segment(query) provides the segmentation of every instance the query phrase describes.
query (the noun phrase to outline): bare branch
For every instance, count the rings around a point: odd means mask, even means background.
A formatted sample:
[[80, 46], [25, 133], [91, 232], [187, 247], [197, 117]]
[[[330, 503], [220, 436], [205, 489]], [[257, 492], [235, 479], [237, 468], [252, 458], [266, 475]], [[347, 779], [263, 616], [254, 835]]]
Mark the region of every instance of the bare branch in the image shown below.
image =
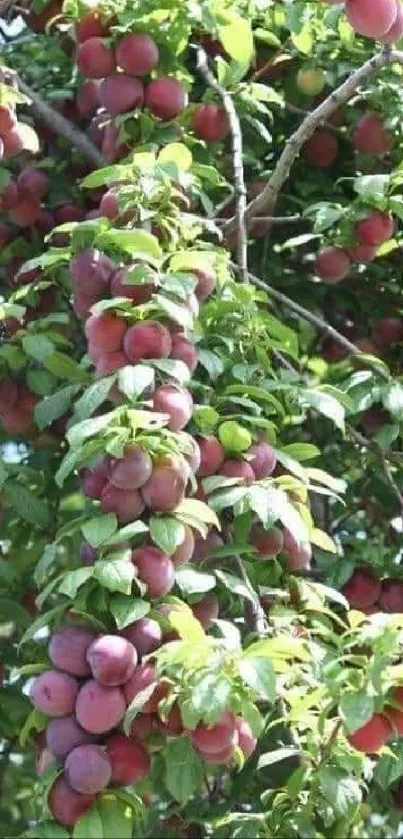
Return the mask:
[[[377, 373], [386, 380], [389, 381], [390, 377], [382, 368], [368, 359], [355, 344], [350, 341], [325, 321], [321, 318], [303, 307], [269, 284], [249, 272], [249, 279], [255, 286], [269, 293], [272, 298], [294, 313], [317, 328], [321, 333], [330, 337], [347, 350], [349, 354], [362, 359], [364, 358], [369, 367], [374, 367]], [[238, 267], [235, 263], [231, 262], [231, 267], [238, 272]]]
[[[318, 126], [324, 122], [341, 105], [348, 101], [357, 88], [375, 72], [391, 60], [403, 62], [403, 53], [385, 49], [367, 61], [356, 71], [337, 89], [330, 94], [320, 105], [307, 115], [296, 131], [287, 141], [264, 190], [246, 207], [245, 216], [247, 225], [253, 217], [265, 210], [272, 212], [275, 206], [280, 191], [289, 174], [294, 161], [307, 141], [312, 135]], [[225, 236], [236, 230], [236, 218], [231, 218], [224, 229]]]
[[243, 281], [248, 283], [247, 256], [247, 234], [245, 220], [245, 213], [247, 202], [247, 196], [244, 176], [243, 157], [243, 147], [242, 134], [239, 119], [231, 96], [228, 92], [218, 81], [209, 68], [207, 56], [202, 47], [197, 48], [197, 63], [199, 71], [208, 85], [218, 93], [221, 99], [229, 121], [231, 136], [234, 174], [234, 194], [236, 206], [236, 211], [234, 228], [237, 232], [237, 257]]
[[55, 132], [70, 142], [72, 146], [79, 150], [88, 161], [98, 168], [105, 165], [102, 155], [96, 147], [85, 134], [80, 131], [68, 120], [44, 102], [40, 96], [17, 75], [16, 77], [20, 91], [30, 99], [34, 114], [38, 117]]

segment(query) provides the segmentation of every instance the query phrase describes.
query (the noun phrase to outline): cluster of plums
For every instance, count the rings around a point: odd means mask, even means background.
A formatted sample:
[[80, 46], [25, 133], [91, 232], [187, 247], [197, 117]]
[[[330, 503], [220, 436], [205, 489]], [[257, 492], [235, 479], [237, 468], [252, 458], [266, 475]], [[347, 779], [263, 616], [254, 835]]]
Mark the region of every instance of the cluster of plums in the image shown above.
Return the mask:
[[[70, 827], [94, 804], [96, 795], [109, 786], [138, 785], [150, 773], [151, 759], [147, 741], [152, 733], [160, 733], [162, 743], [165, 737], [174, 737], [184, 733], [180, 709], [175, 700], [166, 715], [160, 712], [159, 703], [170, 695], [172, 684], [159, 679], [153, 663], [138, 660], [155, 650], [158, 645], [147, 627], [147, 619], [129, 625], [121, 635], [97, 635], [87, 629], [70, 624], [53, 633], [47, 650], [54, 668], [35, 678], [31, 688], [31, 699], [36, 709], [50, 717], [39, 753], [38, 768], [40, 772], [56, 760], [63, 768], [50, 789], [48, 803], [52, 815], [60, 823]], [[254, 752], [256, 742], [248, 723], [226, 710], [211, 727], [201, 723], [188, 733], [196, 750], [207, 764], [228, 764], [238, 746], [246, 759]], [[131, 724], [129, 735], [123, 734], [122, 725], [127, 708], [140, 693], [154, 685], [154, 689]]]
[[[37, 150], [39, 142], [36, 132], [31, 126], [18, 120], [15, 105], [5, 103], [0, 105], [0, 159], [8, 159], [24, 151], [33, 152]], [[5, 68], [1, 68], [0, 73], [0, 84], [18, 89], [18, 84], [15, 76]]]
[[392, 690], [390, 699], [391, 705], [387, 704], [383, 709], [382, 713], [375, 713], [365, 725], [347, 736], [347, 738], [352, 746], [359, 751], [370, 754], [374, 753], [384, 746], [390, 740], [403, 735], [403, 687], [397, 687]]
[[[119, 143], [119, 126], [112, 120], [122, 114], [135, 111], [145, 107], [152, 116], [163, 121], [171, 121], [181, 115], [188, 103], [188, 95], [182, 83], [173, 76], [163, 76], [151, 77], [159, 63], [159, 50], [155, 41], [146, 33], [139, 32], [126, 34], [113, 45], [110, 27], [113, 23], [102, 19], [96, 9], [88, 12], [76, 25], [75, 32], [78, 43], [76, 58], [78, 69], [87, 80], [82, 84], [77, 93], [76, 106], [80, 117], [91, 117], [90, 136], [100, 147], [106, 161], [110, 162], [125, 153], [126, 145]], [[196, 107], [192, 116], [192, 127], [196, 135], [207, 142], [223, 141], [229, 130], [227, 114], [221, 105], [207, 103]]]
[[352, 608], [365, 612], [365, 614], [373, 614], [378, 612], [397, 613], [403, 613], [403, 580], [395, 579], [379, 579], [371, 569], [363, 567], [361, 568], [356, 568], [348, 581], [344, 586], [342, 590], [349, 603]]
[[[400, 39], [403, 34], [403, 15], [400, 0], [345, 0], [345, 10], [347, 18], [355, 32], [363, 36], [376, 39], [385, 44], [392, 44]], [[324, 2], [334, 5], [343, 3], [343, 0], [324, 0]]]
[[314, 267], [315, 274], [324, 282], [330, 284], [336, 284], [346, 278], [350, 270], [352, 260], [357, 262], [366, 263], [370, 262], [375, 258], [377, 247], [392, 237], [395, 230], [395, 223], [392, 217], [386, 213], [375, 211], [357, 222], [354, 227], [354, 232], [356, 244], [348, 248], [344, 248], [337, 246], [328, 246], [322, 249], [316, 259]]

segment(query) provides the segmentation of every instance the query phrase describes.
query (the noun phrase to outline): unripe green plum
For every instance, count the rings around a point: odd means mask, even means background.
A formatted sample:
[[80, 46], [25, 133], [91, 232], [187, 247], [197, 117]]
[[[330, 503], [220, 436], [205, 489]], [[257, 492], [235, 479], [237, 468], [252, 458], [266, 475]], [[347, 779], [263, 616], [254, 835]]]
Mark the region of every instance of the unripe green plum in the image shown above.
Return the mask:
[[297, 85], [300, 90], [307, 95], [314, 96], [322, 92], [326, 82], [326, 77], [324, 71], [319, 68], [302, 68], [298, 71], [297, 78]]

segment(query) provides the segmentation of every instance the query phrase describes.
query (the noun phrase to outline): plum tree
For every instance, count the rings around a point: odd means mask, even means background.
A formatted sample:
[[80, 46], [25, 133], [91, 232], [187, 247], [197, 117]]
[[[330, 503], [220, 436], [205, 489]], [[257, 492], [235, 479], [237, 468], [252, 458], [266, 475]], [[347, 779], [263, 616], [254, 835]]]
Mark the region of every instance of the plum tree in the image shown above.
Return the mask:
[[339, 145], [336, 137], [325, 130], [319, 130], [310, 138], [305, 147], [305, 157], [309, 164], [316, 167], [326, 169], [330, 167], [336, 159], [339, 151]]
[[108, 43], [102, 37], [94, 36], [79, 44], [77, 51], [77, 64], [82, 74], [88, 78], [93, 79], [100, 79], [113, 73], [115, 66], [115, 59], [113, 51], [109, 48]]
[[329, 246], [321, 250], [316, 259], [315, 264], [315, 273], [325, 282], [330, 284], [337, 283], [344, 279], [348, 275], [350, 268], [350, 260], [348, 255], [344, 249], [334, 246]]
[[168, 427], [173, 431], [180, 431], [187, 425], [192, 415], [193, 405], [193, 401], [190, 392], [186, 389], [177, 385], [168, 385], [163, 385], [156, 389], [153, 395], [153, 407], [155, 411], [168, 414], [169, 418]]
[[381, 582], [375, 576], [370, 569], [360, 568], [355, 570], [350, 578], [342, 590], [351, 607], [358, 609], [373, 605], [379, 599], [381, 592]]
[[95, 680], [88, 680], [80, 689], [78, 693], [75, 711], [77, 720], [83, 729], [92, 734], [101, 734], [109, 731], [119, 724], [125, 714], [126, 706], [124, 695], [119, 687], [108, 687], [100, 684]]
[[365, 154], [382, 155], [389, 151], [391, 147], [391, 137], [385, 130], [382, 117], [378, 114], [373, 112], [368, 112], [360, 118], [355, 127], [352, 138], [354, 146], [357, 151]]
[[192, 126], [195, 133], [199, 138], [209, 143], [220, 142], [225, 139], [229, 131], [229, 121], [225, 109], [219, 105], [210, 103], [198, 106], [195, 111], [192, 118]]
[[133, 672], [137, 663], [137, 653], [135, 648], [130, 641], [117, 635], [103, 635], [94, 640], [89, 647], [87, 651], [87, 660], [90, 666], [92, 674], [97, 681], [102, 685], [109, 686], [116, 686], [121, 685], [129, 679]]
[[112, 772], [111, 777], [111, 781], [114, 785], [123, 786], [138, 784], [146, 778], [150, 771], [151, 763], [149, 755], [144, 746], [120, 734], [116, 734], [108, 739], [105, 744], [106, 752], [110, 762]]
[[251, 531], [250, 538], [251, 543], [257, 551], [258, 557], [262, 559], [271, 559], [277, 556], [283, 549], [283, 533], [278, 527], [272, 527], [266, 530], [261, 525], [254, 525]]
[[144, 88], [142, 82], [138, 79], [115, 73], [105, 77], [100, 85], [99, 92], [99, 100], [102, 106], [108, 111], [111, 116], [115, 116], [142, 107], [144, 100]]
[[359, 0], [346, 0], [345, 7], [345, 11], [348, 19], [351, 25], [356, 32], [364, 36], [372, 38], [379, 38], [387, 33], [393, 25], [397, 15], [397, 4], [396, 0]]
[[183, 498], [187, 481], [184, 477], [180, 464], [164, 465], [157, 462], [149, 479], [145, 485], [140, 489], [142, 498], [146, 506], [155, 512], [169, 512], [175, 509]]
[[48, 650], [49, 658], [54, 666], [74, 676], [81, 677], [87, 676], [90, 672], [90, 668], [87, 661], [87, 650], [96, 638], [94, 633], [86, 629], [76, 626], [66, 626], [61, 629], [53, 633], [49, 643]]
[[148, 596], [153, 599], [161, 597], [167, 593], [172, 588], [174, 581], [174, 567], [169, 557], [157, 548], [147, 546], [137, 549], [132, 552], [132, 561], [136, 566], [140, 580], [147, 585]]
[[115, 486], [123, 490], [134, 490], [143, 486], [148, 480], [151, 475], [153, 467], [152, 461], [148, 452], [139, 446], [127, 446], [121, 458], [112, 461], [110, 471], [110, 482]]
[[122, 633], [134, 646], [137, 652], [140, 657], [147, 655], [156, 650], [160, 646], [162, 639], [162, 631], [159, 624], [154, 619], [145, 617], [138, 620], [133, 623], [126, 626]]
[[99, 792], [108, 785], [112, 774], [112, 770], [111, 763], [107, 754], [104, 749], [99, 746], [91, 744], [84, 744], [73, 749], [69, 754], [65, 763], [65, 770], [66, 778], [70, 786], [77, 792], [88, 795], [95, 794]]
[[116, 49], [116, 60], [119, 67], [130, 75], [137, 76], [149, 75], [157, 66], [159, 61], [159, 50], [154, 40], [147, 33], [134, 33], [125, 35], [118, 43]]
[[101, 508], [104, 513], [115, 513], [120, 523], [124, 524], [135, 520], [139, 518], [144, 510], [145, 505], [144, 500], [139, 491], [135, 490], [128, 491], [118, 488], [108, 481], [104, 486], [101, 496]]
[[172, 349], [171, 337], [167, 329], [161, 323], [154, 321], [144, 321], [129, 328], [126, 333], [124, 341], [124, 349], [128, 358], [133, 362], [145, 359], [152, 358], [156, 359], [169, 357]]
[[379, 750], [390, 738], [392, 734], [392, 728], [391, 724], [385, 715], [377, 713], [373, 715], [371, 719], [363, 726], [352, 733], [348, 734], [347, 738], [349, 742], [356, 750], [371, 754]]
[[194, 745], [203, 753], [213, 754], [218, 753], [232, 745], [236, 731], [236, 719], [232, 713], [225, 711], [221, 715], [217, 722], [209, 727], [201, 723], [191, 732], [191, 738]]
[[30, 696], [33, 703], [36, 709], [52, 717], [61, 717], [71, 713], [74, 709], [78, 691], [78, 686], [76, 680], [66, 673], [62, 673], [55, 670], [49, 670], [36, 677], [31, 687]]
[[187, 104], [187, 94], [182, 84], [177, 80], [171, 77], [166, 76], [152, 80], [147, 86], [145, 92], [145, 105], [153, 116], [165, 121], [169, 121], [175, 119], [183, 111]]
[[48, 803], [49, 809], [54, 819], [61, 824], [67, 827], [74, 826], [78, 819], [92, 807], [95, 801], [95, 796], [92, 794], [81, 794], [72, 789], [63, 774], [57, 777], [50, 790], [48, 798]]
[[75, 720], [73, 716], [65, 716], [52, 719], [49, 722], [46, 729], [46, 742], [47, 746], [55, 757], [60, 761], [64, 761], [67, 756], [75, 747], [90, 743], [92, 739], [92, 735], [82, 729]]

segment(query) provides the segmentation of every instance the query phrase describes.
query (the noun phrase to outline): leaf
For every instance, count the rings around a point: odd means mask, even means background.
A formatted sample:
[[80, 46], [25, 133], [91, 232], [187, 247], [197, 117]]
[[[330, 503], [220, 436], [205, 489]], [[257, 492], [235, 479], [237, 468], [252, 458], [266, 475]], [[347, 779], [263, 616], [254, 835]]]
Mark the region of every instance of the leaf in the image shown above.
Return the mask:
[[82, 382], [86, 380], [89, 374], [81, 368], [74, 359], [59, 351], [55, 351], [46, 357], [43, 361], [45, 368], [58, 377], [70, 381]]
[[153, 235], [144, 230], [138, 229], [119, 229], [111, 228], [107, 231], [102, 233], [97, 237], [96, 244], [101, 250], [110, 246], [121, 249], [137, 259], [143, 258], [157, 265], [162, 257], [162, 251], [157, 238]]
[[308, 443], [295, 443], [284, 446], [282, 449], [283, 452], [298, 461], [301, 462], [315, 458], [320, 455], [320, 451], [315, 445]]
[[253, 688], [258, 694], [266, 700], [272, 703], [274, 702], [276, 693], [276, 682], [275, 673], [271, 662], [268, 658], [247, 656], [239, 661], [239, 668], [241, 675], [244, 680], [246, 685]]
[[316, 481], [328, 487], [336, 493], [341, 494], [345, 493], [347, 485], [345, 480], [333, 477], [323, 470], [315, 467], [306, 467], [305, 473], [308, 478]]
[[177, 584], [184, 595], [189, 595], [197, 593], [204, 593], [215, 588], [216, 582], [214, 575], [200, 572], [188, 566], [178, 568], [176, 571], [175, 578]]
[[116, 164], [95, 170], [85, 177], [81, 182], [82, 187], [91, 189], [117, 182], [127, 180], [128, 176], [128, 171], [127, 166]]
[[191, 168], [193, 159], [190, 151], [187, 146], [181, 143], [170, 143], [161, 149], [157, 159], [159, 163], [164, 163], [171, 162], [175, 163], [179, 170], [183, 171], [187, 171]]
[[23, 337], [22, 342], [22, 346], [27, 355], [42, 363], [54, 350], [54, 346], [53, 342], [43, 335], [32, 335], [28, 334]]
[[18, 483], [11, 480], [7, 480], [3, 487], [3, 492], [7, 499], [21, 517], [32, 524], [44, 529], [49, 521], [49, 512], [47, 504], [25, 487]]
[[36, 732], [44, 730], [46, 727], [49, 719], [47, 715], [37, 709], [33, 709], [29, 714], [19, 734], [19, 742], [22, 748], [24, 749], [30, 737], [32, 732]]
[[205, 503], [196, 499], [190, 498], [185, 498], [174, 510], [175, 515], [179, 518], [182, 516], [193, 518], [207, 524], [220, 530], [221, 526], [220, 522], [214, 511]]
[[150, 536], [153, 542], [165, 553], [169, 555], [173, 554], [178, 546], [184, 541], [185, 535], [185, 529], [183, 524], [173, 517], [169, 516], [160, 516], [162, 517], [151, 516], [149, 520], [149, 526]]
[[94, 575], [101, 585], [111, 591], [117, 591], [126, 594], [130, 594], [134, 575], [134, 567], [130, 560], [123, 559], [111, 560], [98, 560], [94, 566]]
[[261, 755], [259, 757], [256, 768], [259, 770], [264, 768], [270, 766], [287, 759], [294, 758], [299, 756], [299, 751], [296, 747], [292, 748], [280, 748], [270, 752], [264, 753]]
[[204, 349], [199, 349], [198, 363], [205, 368], [211, 380], [214, 381], [224, 372], [224, 363], [221, 357], [216, 353], [210, 350]]
[[109, 543], [108, 541], [116, 532], [118, 525], [116, 515], [113, 513], [93, 517], [82, 525], [81, 529], [85, 539], [92, 547], [97, 548], [105, 543]]
[[94, 806], [82, 816], [79, 818], [74, 827], [73, 835], [73, 839], [99, 839], [104, 836], [102, 828], [102, 821], [97, 806]]
[[384, 406], [391, 414], [393, 418], [399, 421], [403, 420], [403, 385], [398, 382], [394, 382], [391, 385], [383, 395], [382, 400]]
[[216, 570], [215, 572], [216, 576], [231, 593], [247, 599], [257, 606], [258, 603], [258, 598], [254, 591], [248, 587], [244, 581], [233, 574], [222, 570]]
[[251, 62], [254, 52], [254, 48], [252, 31], [250, 23], [246, 18], [243, 18], [232, 12], [231, 17], [232, 19], [230, 23], [219, 28], [219, 39], [228, 55], [232, 58], [247, 70]]
[[50, 820], [45, 820], [36, 826], [24, 832], [21, 836], [25, 839], [69, 839], [70, 833], [60, 824]]
[[121, 543], [131, 539], [136, 536], [144, 534], [148, 531], [148, 527], [143, 521], [137, 520], [125, 526], [116, 532], [105, 542], [105, 546], [111, 546], [121, 544]]
[[337, 554], [338, 549], [332, 538], [325, 532], [317, 528], [313, 528], [310, 532], [309, 537], [309, 541], [314, 545], [320, 548], [325, 551], [335, 554]]
[[153, 390], [154, 386], [155, 374], [153, 368], [147, 365], [139, 364], [134, 366], [128, 365], [122, 368], [118, 372], [118, 388], [128, 399], [133, 400], [149, 388]]
[[188, 366], [183, 361], [172, 359], [158, 359], [151, 362], [154, 367], [164, 373], [170, 378], [174, 379], [182, 385], [188, 384], [190, 380], [190, 371]]
[[319, 787], [324, 797], [331, 806], [337, 816], [343, 818], [353, 814], [362, 800], [362, 794], [358, 780], [333, 767], [324, 767], [319, 770], [318, 777]]
[[199, 643], [201, 645], [206, 644], [206, 636], [200, 623], [195, 617], [189, 607], [178, 610], [174, 610], [169, 614], [168, 619], [170, 624], [178, 633], [181, 639], [191, 642]]
[[74, 411], [75, 417], [80, 421], [88, 418], [102, 405], [107, 398], [111, 388], [116, 380], [116, 375], [99, 379], [90, 385], [75, 404]]
[[57, 545], [53, 543], [46, 545], [46, 546], [41, 557], [37, 563], [34, 572], [34, 579], [37, 585], [40, 586], [44, 583], [47, 577], [49, 570], [52, 566], [57, 556]]
[[327, 393], [322, 392], [318, 390], [312, 390], [306, 389], [300, 393], [300, 400], [301, 404], [311, 407], [331, 420], [339, 429], [344, 430], [345, 410], [342, 404], [335, 398]]
[[183, 805], [185, 805], [202, 784], [204, 775], [204, 766], [200, 758], [197, 754], [189, 738], [186, 735], [168, 740], [168, 741], [163, 753], [166, 768], [165, 779], [165, 784], [168, 791], [175, 799]]
[[84, 568], [79, 568], [67, 574], [58, 588], [59, 592], [72, 599], [74, 599], [80, 587], [89, 579], [94, 575], [94, 567], [82, 567]]
[[[102, 833], [97, 836], [101, 835], [103, 839], [131, 839], [132, 835], [133, 817], [133, 813], [134, 807], [132, 802], [128, 808], [126, 801], [118, 799], [118, 793], [114, 794], [110, 791], [105, 791], [97, 802], [97, 809], [99, 813], [102, 826]], [[140, 805], [137, 805], [137, 811]]]
[[116, 622], [118, 629], [121, 630], [130, 624], [145, 617], [151, 609], [150, 604], [145, 600], [122, 594], [116, 594], [111, 596], [110, 601], [110, 610]]
[[271, 660], [287, 661], [295, 658], [304, 662], [308, 662], [312, 659], [303, 640], [289, 636], [277, 636], [279, 637], [261, 640], [254, 643], [244, 651], [244, 657], [267, 657]]
[[72, 400], [78, 389], [77, 385], [68, 385], [48, 396], [46, 396], [35, 406], [34, 413], [35, 422], [39, 429], [43, 429], [47, 426], [51, 424], [54, 420], [67, 413], [70, 407]]
[[374, 713], [375, 709], [373, 696], [370, 696], [367, 692], [362, 691], [358, 692], [347, 692], [342, 695], [339, 704], [339, 713], [348, 733], [352, 733], [366, 724], [370, 720]]
[[20, 646], [33, 638], [37, 632], [45, 627], [51, 626], [54, 620], [62, 615], [66, 609], [66, 604], [57, 606], [45, 613], [40, 615], [30, 625], [25, 632], [20, 641]]
[[391, 177], [389, 174], [383, 175], [377, 174], [379, 175], [366, 175], [355, 178], [353, 182], [353, 186], [356, 193], [367, 202], [378, 201], [386, 197], [390, 185]]
[[123, 723], [123, 728], [126, 736], [129, 736], [132, 722], [148, 700], [151, 698], [157, 685], [157, 682], [153, 682], [137, 693], [127, 709]]
[[67, 433], [67, 439], [72, 448], [78, 447], [80, 445], [87, 439], [106, 429], [113, 419], [115, 414], [112, 411], [99, 417], [82, 421], [72, 426]]

